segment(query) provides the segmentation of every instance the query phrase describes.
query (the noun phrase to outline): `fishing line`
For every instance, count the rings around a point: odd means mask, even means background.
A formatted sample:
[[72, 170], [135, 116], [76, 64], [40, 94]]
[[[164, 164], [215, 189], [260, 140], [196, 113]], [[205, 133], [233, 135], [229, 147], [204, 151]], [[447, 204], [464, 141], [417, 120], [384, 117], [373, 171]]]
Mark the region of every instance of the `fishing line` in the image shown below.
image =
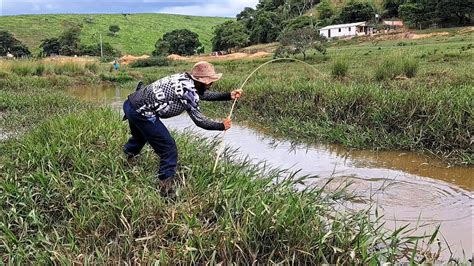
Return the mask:
[[[301, 60], [296, 59], [292, 58], [277, 58], [264, 63], [259, 66], [249, 74], [242, 84], [239, 88], [239, 89], [243, 90], [243, 88], [254, 74], [264, 66], [271, 63], [278, 61], [282, 61], [286, 60], [298, 62], [308, 66], [315, 71], [320, 75], [324, 77], [327, 77], [327, 75], [323, 73], [313, 66], [308, 63]], [[225, 147], [224, 142], [224, 138], [227, 131], [226, 129], [221, 136], [222, 136], [221, 141], [217, 149], [216, 154], [216, 158], [213, 169], [213, 173], [215, 173], [220, 157], [224, 151]], [[226, 117], [231, 120], [233, 113], [238, 98], [235, 98], [232, 105], [229, 115]]]

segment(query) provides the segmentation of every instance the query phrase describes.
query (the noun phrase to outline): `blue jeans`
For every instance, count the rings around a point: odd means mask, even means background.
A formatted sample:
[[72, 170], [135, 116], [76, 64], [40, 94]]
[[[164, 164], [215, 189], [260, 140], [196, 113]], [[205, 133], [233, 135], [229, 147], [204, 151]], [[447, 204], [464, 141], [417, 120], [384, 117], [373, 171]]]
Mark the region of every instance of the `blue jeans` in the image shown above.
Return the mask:
[[175, 175], [176, 171], [178, 155], [176, 144], [169, 132], [162, 122], [157, 118], [149, 119], [134, 110], [128, 99], [124, 103], [123, 107], [125, 115], [128, 120], [132, 136], [124, 146], [124, 152], [128, 155], [135, 156], [139, 154], [145, 144], [148, 142], [160, 158], [160, 163], [158, 176], [160, 180], [165, 180]]

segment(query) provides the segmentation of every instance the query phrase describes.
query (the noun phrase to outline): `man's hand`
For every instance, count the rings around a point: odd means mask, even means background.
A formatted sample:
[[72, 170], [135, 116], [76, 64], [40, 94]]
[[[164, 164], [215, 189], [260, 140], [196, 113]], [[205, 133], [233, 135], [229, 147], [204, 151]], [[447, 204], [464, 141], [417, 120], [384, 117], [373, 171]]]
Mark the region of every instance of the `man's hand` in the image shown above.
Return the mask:
[[238, 89], [231, 92], [231, 97], [233, 100], [236, 99], [240, 98], [242, 96], [243, 92], [243, 90], [242, 89]]
[[225, 129], [226, 130], [227, 130], [231, 127], [231, 123], [232, 123], [230, 118], [226, 118], [223, 122]]

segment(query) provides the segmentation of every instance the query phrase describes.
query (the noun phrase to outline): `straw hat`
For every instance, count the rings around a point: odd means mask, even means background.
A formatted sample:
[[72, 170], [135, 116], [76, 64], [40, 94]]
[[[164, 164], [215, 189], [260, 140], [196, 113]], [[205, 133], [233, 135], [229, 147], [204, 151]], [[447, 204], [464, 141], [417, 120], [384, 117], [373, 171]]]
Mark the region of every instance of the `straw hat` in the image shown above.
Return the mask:
[[194, 65], [190, 74], [193, 79], [197, 81], [205, 84], [209, 84], [218, 80], [222, 77], [222, 73], [216, 73], [215, 69], [213, 65], [207, 62], [203, 61], [199, 62]]

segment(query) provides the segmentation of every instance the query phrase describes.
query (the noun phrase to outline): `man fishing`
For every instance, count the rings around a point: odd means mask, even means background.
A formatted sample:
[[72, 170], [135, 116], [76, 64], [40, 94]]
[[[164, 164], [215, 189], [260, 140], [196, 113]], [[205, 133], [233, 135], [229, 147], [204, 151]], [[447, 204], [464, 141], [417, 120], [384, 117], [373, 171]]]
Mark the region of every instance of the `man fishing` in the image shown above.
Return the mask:
[[125, 117], [128, 120], [132, 136], [124, 146], [124, 150], [128, 161], [133, 160], [140, 152], [147, 142], [151, 145], [154, 151], [160, 158], [160, 164], [158, 174], [158, 183], [162, 193], [169, 193], [175, 180], [178, 155], [176, 144], [169, 132], [160, 119], [164, 119], [176, 116], [186, 111], [197, 126], [207, 130], [228, 130], [231, 126], [231, 119], [227, 118], [221, 122], [212, 121], [205, 117], [199, 109], [199, 101], [223, 101], [237, 99], [242, 95], [242, 90], [235, 90], [229, 93], [209, 92], [208, 90], [214, 82], [222, 77], [222, 73], [216, 73], [213, 65], [207, 62], [197, 62], [189, 73], [181, 73], [165, 77], [143, 88], [140, 83], [137, 91], [129, 95], [123, 106]]

